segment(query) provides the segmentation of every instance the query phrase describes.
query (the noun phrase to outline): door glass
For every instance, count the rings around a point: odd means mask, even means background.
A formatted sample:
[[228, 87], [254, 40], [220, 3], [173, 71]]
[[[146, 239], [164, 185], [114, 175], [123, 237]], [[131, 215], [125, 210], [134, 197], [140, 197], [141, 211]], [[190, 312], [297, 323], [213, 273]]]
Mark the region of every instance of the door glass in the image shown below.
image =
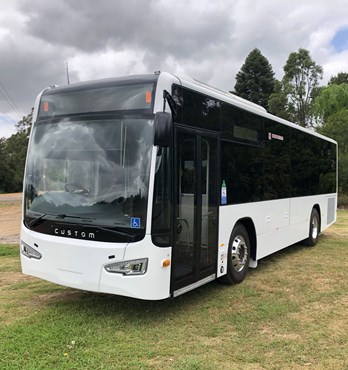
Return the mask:
[[201, 219], [201, 237], [200, 260], [200, 269], [203, 270], [212, 266], [213, 266], [216, 261], [216, 247], [217, 225], [217, 191], [216, 187], [217, 171], [217, 147], [216, 140], [209, 138], [202, 138], [201, 147], [201, 162], [202, 166], [201, 171], [202, 206]]
[[176, 137], [175, 171], [176, 175], [176, 210], [175, 214], [176, 220], [174, 234], [174, 271], [175, 283], [174, 290], [193, 283], [215, 273], [216, 269], [217, 247], [217, 200], [218, 196], [217, 189], [218, 176], [217, 153], [217, 138], [184, 132], [177, 130]]
[[196, 141], [194, 135], [185, 134], [178, 132], [177, 137], [177, 141], [178, 145], [176, 162], [178, 178], [178, 182], [177, 187], [178, 191], [177, 198], [176, 230], [174, 230], [176, 237], [175, 270], [175, 275], [177, 279], [189, 277], [194, 274], [195, 260], [195, 209], [196, 170], [195, 162], [196, 152]]

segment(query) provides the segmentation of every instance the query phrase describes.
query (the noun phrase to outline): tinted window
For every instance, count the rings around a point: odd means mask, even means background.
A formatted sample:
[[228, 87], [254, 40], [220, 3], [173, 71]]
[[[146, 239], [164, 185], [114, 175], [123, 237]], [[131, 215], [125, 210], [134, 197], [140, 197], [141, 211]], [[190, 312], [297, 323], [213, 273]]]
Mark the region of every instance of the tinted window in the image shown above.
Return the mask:
[[265, 133], [264, 162], [265, 189], [264, 196], [264, 200], [267, 200], [290, 197], [290, 127], [281, 124], [275, 121], [270, 120], [266, 120], [265, 125]]
[[259, 143], [263, 141], [263, 124], [264, 118], [249, 112], [233, 106], [226, 103], [222, 103], [221, 110], [221, 127], [222, 137], [225, 139], [229, 139], [248, 143]]
[[261, 201], [263, 198], [263, 146], [252, 146], [229, 142], [222, 142], [222, 157], [221, 166], [222, 174], [221, 179], [225, 180], [227, 191], [227, 204], [234, 204]]
[[332, 193], [336, 192], [336, 145], [330, 142], [322, 141], [321, 149], [320, 166], [319, 191], [321, 194], [326, 193]]
[[318, 149], [314, 138], [300, 131], [293, 130], [292, 135], [291, 155], [292, 178], [291, 176], [292, 192], [293, 196], [302, 196], [316, 194], [316, 185], [319, 180], [318, 165], [316, 151]]
[[198, 127], [209, 130], [220, 131], [220, 102], [217, 100], [208, 96], [186, 89], [183, 89], [183, 100], [184, 104], [183, 115], [183, 123], [186, 125]]
[[317, 137], [293, 129], [291, 136], [291, 178], [292, 196], [295, 197], [328, 193], [336, 191], [336, 146], [332, 143], [324, 141]]

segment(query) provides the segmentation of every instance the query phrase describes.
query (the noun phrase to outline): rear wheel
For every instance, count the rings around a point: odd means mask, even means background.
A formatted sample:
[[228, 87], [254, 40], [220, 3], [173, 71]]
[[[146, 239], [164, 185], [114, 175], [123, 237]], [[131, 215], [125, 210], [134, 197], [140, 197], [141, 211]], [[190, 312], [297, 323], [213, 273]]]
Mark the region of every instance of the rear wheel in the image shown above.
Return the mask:
[[248, 271], [250, 258], [250, 242], [248, 233], [245, 228], [242, 224], [238, 223], [234, 228], [231, 235], [228, 252], [228, 259], [227, 274], [221, 277], [220, 281], [227, 284], [239, 283], [244, 280]]
[[316, 208], [313, 208], [311, 215], [309, 229], [309, 237], [302, 242], [303, 245], [308, 246], [313, 246], [316, 244], [319, 237], [320, 231], [320, 217], [318, 212]]

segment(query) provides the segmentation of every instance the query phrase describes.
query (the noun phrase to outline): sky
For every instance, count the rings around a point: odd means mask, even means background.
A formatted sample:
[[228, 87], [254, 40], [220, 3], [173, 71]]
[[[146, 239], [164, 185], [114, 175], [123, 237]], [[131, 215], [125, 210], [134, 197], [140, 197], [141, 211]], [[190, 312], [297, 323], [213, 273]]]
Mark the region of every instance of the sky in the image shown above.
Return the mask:
[[258, 48], [271, 64], [277, 79], [283, 78], [283, 68], [290, 53], [302, 48], [309, 50], [314, 61], [324, 68], [323, 86], [334, 75], [340, 72], [348, 72], [348, 14], [346, 0], [148, 0], [0, 0], [0, 137], [8, 137], [16, 132], [14, 124], [30, 112], [37, 94], [44, 88], [53, 84], [62, 85], [67, 84], [66, 61], [69, 67], [70, 83], [82, 81], [136, 74], [152, 73], [159, 70], [188, 75], [225, 91], [234, 90], [235, 77], [248, 55], [254, 48]]

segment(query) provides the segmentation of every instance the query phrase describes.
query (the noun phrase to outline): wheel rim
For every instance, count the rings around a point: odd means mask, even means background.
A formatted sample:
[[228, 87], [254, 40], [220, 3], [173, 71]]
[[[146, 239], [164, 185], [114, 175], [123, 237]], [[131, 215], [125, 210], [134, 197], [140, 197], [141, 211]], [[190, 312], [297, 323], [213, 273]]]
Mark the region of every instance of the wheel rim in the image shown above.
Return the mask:
[[231, 252], [232, 265], [235, 271], [239, 272], [245, 267], [248, 257], [248, 251], [246, 242], [244, 238], [240, 235], [239, 235], [235, 237], [235, 238], [232, 245]]
[[312, 238], [315, 239], [318, 237], [319, 231], [319, 221], [318, 217], [314, 216], [312, 220]]

